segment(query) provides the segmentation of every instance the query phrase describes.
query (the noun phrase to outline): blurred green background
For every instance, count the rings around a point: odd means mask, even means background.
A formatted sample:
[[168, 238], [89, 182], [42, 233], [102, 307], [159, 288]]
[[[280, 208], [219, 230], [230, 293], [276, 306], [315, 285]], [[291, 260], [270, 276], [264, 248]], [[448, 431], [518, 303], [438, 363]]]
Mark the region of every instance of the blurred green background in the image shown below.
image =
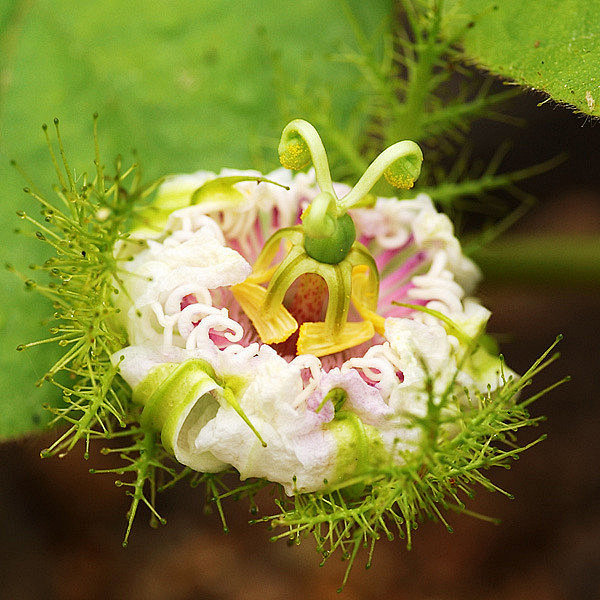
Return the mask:
[[[352, 67], [329, 60], [341, 47], [354, 45], [353, 22], [338, 2], [323, 0], [292, 3], [269, 1], [94, 2], [4, 1], [0, 3], [0, 205], [2, 258], [27, 272], [27, 265], [44, 258], [45, 247], [12, 231], [21, 225], [14, 210], [31, 209], [22, 178], [8, 163], [14, 157], [41, 189], [48, 190], [54, 179], [40, 125], [58, 116], [71, 164], [79, 174], [92, 168], [92, 113], [100, 113], [100, 142], [107, 165], [121, 152], [128, 162], [135, 147], [147, 180], [168, 173], [228, 167], [276, 166], [275, 146], [282, 126], [301, 101], [334, 116], [343, 127], [362, 85]], [[378, 543], [372, 570], [362, 572], [360, 556], [343, 598], [454, 599], [595, 599], [600, 597], [599, 409], [600, 306], [597, 283], [584, 275], [569, 283], [570, 258], [559, 251], [551, 257], [561, 275], [538, 277], [535, 262], [524, 275], [505, 254], [486, 257], [489, 275], [479, 294], [493, 313], [491, 331], [499, 334], [508, 364], [522, 373], [559, 333], [565, 333], [560, 363], [535, 384], [538, 390], [570, 372], [575, 380], [533, 406], [534, 414], [547, 414], [549, 439], [525, 454], [513, 470], [497, 474], [497, 482], [517, 495], [513, 502], [496, 495], [478, 495], [471, 508], [504, 519], [500, 527], [450, 514], [456, 533], [449, 534], [437, 524], [425, 523], [415, 537], [415, 548], [408, 554], [401, 540]], [[269, 533], [261, 526], [248, 527], [246, 506], [229, 504], [231, 535], [222, 534], [216, 515], [204, 515], [202, 492], [181, 486], [157, 499], [170, 524], [154, 532], [139, 518], [128, 550], [120, 549], [128, 500], [109, 478], [88, 475], [87, 468], [114, 465], [117, 460], [94, 453], [88, 465], [77, 449], [65, 459], [39, 460], [38, 453], [50, 440], [39, 436], [0, 445], [0, 598], [142, 598], [146, 599], [333, 598], [345, 566], [334, 560], [321, 569], [310, 541], [298, 548], [268, 543]], [[570, 159], [552, 172], [526, 182], [524, 188], [539, 198], [539, 204], [512, 232], [520, 241], [557, 236], [576, 249], [578, 239], [600, 244], [600, 130], [595, 122], [543, 101], [543, 97], [528, 93], [514, 100], [507, 110], [527, 123], [518, 130], [503, 123], [477, 122], [468, 138], [474, 154], [486, 162], [507, 137], [514, 143], [504, 166], [509, 170], [540, 162], [566, 150]], [[49, 388], [32, 387], [51, 357], [39, 352], [16, 353], [17, 344], [40, 337], [49, 306], [27, 293], [12, 273], [0, 272], [0, 438], [39, 426], [46, 417], [40, 403], [48, 398]], [[381, 36], [392, 2], [352, 0], [353, 15], [374, 42]], [[268, 495], [260, 503], [268, 510]], [[538, 262], [549, 268], [545, 255]]]

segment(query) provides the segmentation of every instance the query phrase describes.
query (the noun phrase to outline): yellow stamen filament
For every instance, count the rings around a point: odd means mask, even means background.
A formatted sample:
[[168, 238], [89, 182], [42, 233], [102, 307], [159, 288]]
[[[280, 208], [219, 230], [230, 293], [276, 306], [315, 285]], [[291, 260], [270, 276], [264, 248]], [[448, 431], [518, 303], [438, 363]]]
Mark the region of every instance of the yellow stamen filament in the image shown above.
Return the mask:
[[276, 263], [271, 267], [265, 270], [253, 272], [246, 279], [243, 283], [261, 284], [270, 281], [274, 274], [278, 268], [280, 263]]
[[280, 249], [281, 240], [285, 241], [285, 255], [289, 254], [293, 246], [297, 246], [302, 247], [302, 235], [300, 227], [295, 226], [278, 230], [268, 239], [253, 266], [253, 272], [247, 280], [257, 283], [262, 283], [268, 280], [278, 265], [272, 266], [272, 262], [276, 257]]

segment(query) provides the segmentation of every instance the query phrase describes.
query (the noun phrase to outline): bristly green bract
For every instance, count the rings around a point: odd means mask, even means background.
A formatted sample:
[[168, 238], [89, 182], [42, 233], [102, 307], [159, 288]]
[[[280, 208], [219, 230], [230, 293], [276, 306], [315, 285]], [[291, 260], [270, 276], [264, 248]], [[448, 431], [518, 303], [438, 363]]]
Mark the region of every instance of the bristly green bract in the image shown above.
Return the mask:
[[68, 430], [42, 455], [50, 455], [69, 450], [82, 438], [87, 446], [93, 436], [112, 434], [116, 428], [126, 427], [129, 418], [128, 393], [124, 384], [117, 377], [109, 357], [126, 343], [125, 333], [114, 325], [118, 311], [113, 302], [113, 295], [121, 292], [119, 267], [113, 255], [115, 243], [123, 237], [140, 201], [150, 194], [154, 186], [141, 188], [135, 165], [123, 172], [118, 159], [114, 177], [106, 177], [99, 155], [95, 118], [96, 175], [91, 179], [85, 174], [75, 180], [64, 152], [57, 119], [55, 124], [62, 170], [45, 126], [43, 127], [59, 184], [55, 189], [58, 201], [53, 203], [32, 188], [24, 188], [40, 205], [42, 218], [38, 220], [21, 210], [17, 213], [19, 217], [30, 222], [36, 230], [34, 235], [53, 249], [54, 255], [34, 270], [47, 273], [47, 281], [42, 282], [26, 279], [24, 284], [51, 299], [55, 312], [51, 321], [50, 338], [19, 346], [18, 351], [41, 343], [53, 343], [65, 348], [63, 356], [50, 368], [39, 384], [46, 380], [62, 389], [65, 406], [52, 410], [57, 414], [54, 422], [62, 420], [70, 424]]
[[303, 534], [312, 533], [325, 562], [337, 549], [348, 563], [343, 583], [345, 584], [360, 547], [368, 548], [367, 569], [370, 565], [375, 543], [379, 538], [393, 539], [395, 535], [406, 539], [407, 547], [411, 547], [412, 532], [425, 517], [441, 522], [452, 532], [444, 513], [451, 510], [494, 522], [492, 518], [472, 512], [465, 505], [479, 486], [489, 491], [498, 491], [512, 499], [511, 494], [496, 486], [485, 471], [491, 467], [509, 468], [522, 452], [546, 438], [545, 433], [526, 445], [518, 444], [516, 433], [522, 428], [537, 425], [545, 417], [531, 417], [527, 409], [529, 404], [567, 379], [560, 381], [526, 400], [519, 401], [518, 396], [532, 381], [533, 377], [557, 358], [557, 353], [550, 355], [560, 336], [520, 379], [505, 380], [501, 388], [493, 393], [479, 394], [470, 397], [470, 408], [461, 407], [451, 392], [452, 383], [440, 397], [434, 394], [433, 375], [424, 383], [429, 397], [426, 416], [422, 417], [409, 416], [412, 426], [422, 429], [421, 441], [413, 450], [356, 476], [335, 489], [324, 492], [297, 495], [293, 498], [282, 497], [278, 503], [280, 514], [259, 519], [286, 530], [271, 539], [287, 539], [298, 544]]
[[124, 293], [120, 281], [120, 268], [113, 255], [115, 244], [125, 237], [129, 225], [160, 181], [147, 186], [141, 186], [136, 164], [123, 171], [120, 157], [116, 162], [114, 176], [106, 175], [100, 156], [97, 134], [97, 114], [94, 120], [95, 162], [96, 172], [92, 178], [85, 174], [75, 178], [67, 160], [60, 135], [58, 120], [54, 120], [58, 145], [58, 159], [45, 124], [43, 128], [58, 180], [55, 190], [57, 200], [51, 201], [31, 187], [24, 190], [40, 205], [42, 218], [37, 220], [22, 210], [17, 213], [20, 218], [30, 222], [35, 229], [35, 236], [50, 247], [54, 255], [41, 265], [31, 267], [47, 276], [43, 282], [21, 276], [26, 286], [51, 299], [55, 311], [50, 321], [50, 337], [17, 347], [21, 351], [38, 344], [56, 344], [64, 349], [63, 355], [48, 371], [38, 384], [48, 381], [60, 389], [63, 397], [62, 406], [47, 408], [56, 415], [50, 424], [67, 425], [66, 431], [48, 448], [41, 452], [42, 457], [67, 453], [81, 440], [85, 446], [85, 458], [89, 457], [89, 444], [92, 439], [133, 438], [133, 444], [120, 451], [129, 464], [119, 472], [133, 471], [136, 475], [132, 493], [133, 497], [127, 536], [140, 500], [153, 508], [145, 495], [147, 481], [151, 498], [154, 494], [154, 471], [162, 466], [156, 456], [166, 457], [164, 451], [156, 446], [152, 435], [147, 435], [136, 426], [137, 414], [131, 403], [131, 391], [118, 375], [109, 357], [127, 343], [126, 333], [117, 326], [119, 310], [113, 302], [114, 294]]

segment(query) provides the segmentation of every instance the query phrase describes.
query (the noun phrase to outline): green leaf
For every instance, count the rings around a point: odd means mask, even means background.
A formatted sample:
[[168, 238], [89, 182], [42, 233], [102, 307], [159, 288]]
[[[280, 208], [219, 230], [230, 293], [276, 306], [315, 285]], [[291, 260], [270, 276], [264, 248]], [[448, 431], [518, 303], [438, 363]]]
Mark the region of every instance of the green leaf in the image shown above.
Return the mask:
[[[55, 181], [40, 125], [58, 115], [69, 159], [77, 177], [93, 168], [92, 113], [99, 112], [102, 154], [109, 163], [120, 151], [126, 155], [135, 146], [147, 180], [171, 173], [207, 169], [265, 167], [261, 158], [269, 148], [269, 166], [277, 167], [277, 142], [284, 123], [279, 106], [289, 95], [281, 80], [301, 83], [306, 90], [315, 90], [314, 104], [317, 111], [323, 89], [331, 99], [331, 108], [342, 123], [356, 103], [355, 69], [328, 59], [343, 45], [354, 45], [353, 27], [357, 21], [367, 36], [374, 40], [391, 11], [392, 0], [347, 1], [354, 18], [350, 19], [341, 0], [304, 0], [290, 5], [274, 0], [185, 0], [175, 3], [159, 0], [155, 2], [108, 0], [101, 3], [72, 0], [14, 0], [0, 4], [0, 217], [4, 225], [0, 241], [3, 261], [11, 262], [27, 273], [27, 265], [47, 258], [46, 245], [11, 231], [22, 225], [14, 215], [17, 209], [32, 210], [31, 200], [20, 191], [27, 182], [8, 165], [14, 157], [44, 191]], [[44, 346], [18, 354], [16, 345], [47, 336], [43, 321], [52, 310], [42, 298], [26, 293], [14, 274], [2, 272], [0, 314], [0, 439], [23, 434], [41, 425], [46, 418], [40, 404], [52, 393], [48, 384], [39, 390], [33, 385], [52, 361], [53, 348]]]
[[531, 2], [519, 0], [448, 0], [445, 5], [448, 12], [457, 16], [456, 23], [461, 22], [468, 25], [462, 44], [466, 57], [477, 65], [521, 85], [545, 92], [555, 101], [571, 105], [578, 111], [600, 117], [600, 75], [598, 71], [598, 55], [600, 51], [600, 0], [550, 0]]

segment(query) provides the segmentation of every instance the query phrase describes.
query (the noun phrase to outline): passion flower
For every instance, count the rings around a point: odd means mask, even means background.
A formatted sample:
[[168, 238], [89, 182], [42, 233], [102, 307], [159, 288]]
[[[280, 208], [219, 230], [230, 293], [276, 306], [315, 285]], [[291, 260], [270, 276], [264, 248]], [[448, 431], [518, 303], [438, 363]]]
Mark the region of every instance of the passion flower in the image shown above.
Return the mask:
[[416, 143], [405, 141], [391, 146], [376, 159], [353, 188], [332, 182], [324, 148], [315, 129], [305, 121], [295, 120], [284, 129], [279, 150], [282, 165], [297, 170], [312, 164], [315, 169], [294, 176], [283, 169], [264, 175], [248, 171], [201, 172], [167, 179], [128, 240], [117, 243], [114, 252], [125, 274], [121, 276], [126, 293], [118, 296], [130, 345], [113, 354], [113, 361], [133, 390], [133, 400], [143, 406], [141, 424], [159, 431], [164, 446], [181, 463], [201, 472], [217, 472], [234, 466], [242, 478], [257, 477], [282, 484], [289, 495], [338, 487], [381, 464], [403, 464], [425, 434], [414, 422], [427, 414], [432, 399], [453, 396], [441, 409], [446, 414], [469, 407], [477, 395], [490, 394], [507, 381], [507, 369], [478, 342], [490, 313], [470, 296], [480, 276], [477, 267], [463, 254], [448, 217], [437, 212], [428, 196], [421, 194], [410, 200], [374, 197], [370, 190], [382, 175], [395, 186], [409, 189], [420, 172], [422, 154]]

